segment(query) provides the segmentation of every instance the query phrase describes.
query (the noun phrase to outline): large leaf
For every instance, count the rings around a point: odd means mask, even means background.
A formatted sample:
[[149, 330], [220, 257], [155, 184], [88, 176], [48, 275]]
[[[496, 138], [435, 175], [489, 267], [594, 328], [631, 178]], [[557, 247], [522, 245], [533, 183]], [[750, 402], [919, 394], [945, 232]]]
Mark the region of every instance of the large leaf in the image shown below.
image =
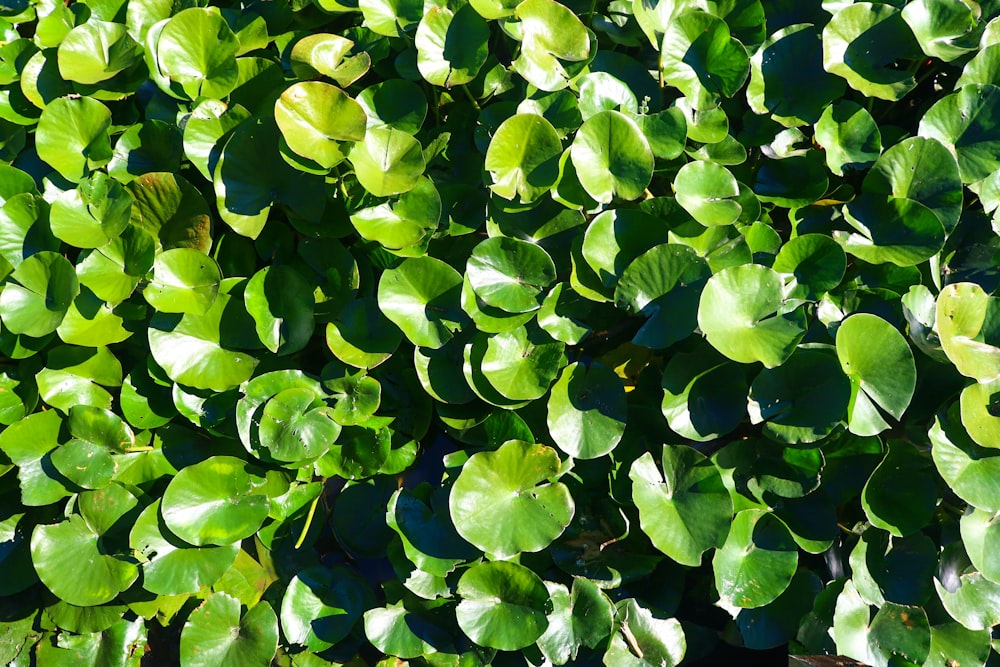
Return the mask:
[[997, 318], [997, 313], [1000, 308], [1000, 299], [989, 296], [980, 286], [972, 283], [954, 283], [943, 288], [937, 299], [936, 321], [942, 347], [948, 358], [962, 374], [982, 382], [991, 382], [1000, 378], [1000, 322]]
[[696, 110], [710, 109], [720, 105], [722, 97], [731, 97], [741, 88], [749, 72], [749, 57], [743, 44], [732, 36], [727, 23], [708, 12], [693, 10], [680, 14], [668, 23], [664, 32], [660, 52], [660, 68], [664, 79], [683, 92]]
[[230, 545], [256, 532], [267, 516], [269, 507], [268, 499], [257, 490], [262, 480], [247, 470], [247, 464], [239, 459], [227, 456], [214, 456], [200, 463], [184, 468], [171, 480], [163, 495], [161, 514], [167, 528], [187, 543], [198, 546], [213, 545]]
[[108, 554], [99, 544], [100, 535], [79, 515], [73, 515], [63, 522], [51, 525], [39, 524], [33, 531], [31, 541], [32, 561], [41, 581], [55, 594], [65, 601], [78, 606], [92, 606], [109, 602], [131, 585], [138, 575], [138, 569], [133, 561], [125, 554]]
[[590, 38], [587, 29], [580, 20], [570, 9], [554, 0], [526, 0], [516, 4], [516, 18], [521, 21], [520, 30], [523, 38], [520, 55], [512, 64], [512, 69], [517, 72], [531, 84], [542, 90], [553, 91], [565, 88], [571, 76], [560, 61], [574, 62], [586, 60], [591, 52]]
[[667, 446], [663, 447], [662, 470], [658, 469], [651, 454], [647, 452], [633, 463], [629, 475], [633, 483], [633, 500], [638, 508], [642, 528], [656, 547], [681, 564], [695, 566], [701, 564], [703, 552], [711, 548], [721, 546], [733, 515], [733, 505], [719, 472], [712, 463], [696, 450], [683, 446]]
[[38, 122], [36, 145], [39, 157], [70, 181], [78, 182], [111, 160], [112, 154], [108, 132], [111, 124], [111, 113], [108, 108], [98, 101], [88, 97], [74, 98], [65, 97], [53, 101], [45, 107]]
[[987, 177], [1000, 166], [997, 149], [1000, 144], [1000, 129], [997, 124], [997, 109], [1000, 104], [1000, 89], [993, 85], [970, 84], [943, 98], [928, 110], [920, 120], [919, 132], [921, 136], [936, 139], [956, 153], [963, 183], [970, 183]]
[[414, 40], [418, 52], [417, 66], [422, 76], [431, 84], [448, 87], [466, 84], [473, 80], [486, 61], [488, 53], [489, 29], [487, 22], [479, 15], [471, 5], [466, 5], [455, 11], [445, 8], [434, 8], [425, 13], [417, 29]]
[[258, 360], [249, 354], [226, 346], [226, 341], [236, 338], [238, 321], [233, 321], [238, 315], [237, 308], [242, 311], [242, 303], [229, 294], [236, 285], [224, 283], [211, 307], [202, 315], [158, 313], [151, 318], [148, 333], [150, 350], [154, 359], [174, 381], [196, 388], [224, 391], [236, 386], [250, 378]]
[[823, 30], [823, 63], [826, 70], [844, 78], [850, 86], [864, 95], [889, 100], [898, 100], [917, 85], [910, 70], [894, 68], [896, 60], [914, 57], [919, 51], [916, 41], [898, 9], [888, 4], [859, 2], [840, 8]]
[[639, 127], [632, 119], [618, 111], [607, 110], [590, 117], [579, 129], [571, 147], [571, 158], [581, 184], [588, 194], [599, 202], [609, 203], [615, 198], [633, 200], [642, 196], [652, 177], [654, 159], [649, 143]]
[[769, 369], [782, 364], [792, 353], [805, 332], [805, 314], [783, 298], [782, 281], [776, 272], [764, 266], [752, 264], [724, 269], [710, 278], [702, 293], [698, 313], [698, 323], [708, 340], [715, 348], [734, 361], [745, 363], [760, 361]]
[[877, 316], [862, 313], [853, 315], [842, 322], [836, 336], [837, 354], [844, 372], [851, 381], [851, 402], [848, 413], [850, 430], [859, 435], [875, 435], [889, 426], [879, 412], [879, 408], [896, 420], [901, 419], [915, 391], [917, 375], [912, 353], [906, 340], [892, 325]]
[[553, 449], [512, 439], [494, 452], [483, 452], [473, 455], [462, 469], [452, 489], [449, 500], [450, 513], [459, 534], [474, 545], [497, 558], [508, 558], [524, 551], [532, 552], [542, 550], [560, 535], [573, 517], [574, 503], [566, 486], [559, 482], [546, 481], [556, 476], [560, 466], [559, 457]]
[[76, 274], [71, 263], [58, 253], [44, 251], [26, 258], [11, 275], [14, 282], [8, 282], [0, 294], [0, 317], [5, 328], [14, 333], [37, 337], [43, 336], [56, 330], [79, 292], [79, 285]]
[[562, 151], [562, 145], [558, 134], [552, 124], [541, 115], [525, 113], [512, 115], [498, 127], [491, 140], [486, 155], [485, 168], [491, 173], [494, 182], [490, 189], [506, 199], [518, 198], [524, 203], [535, 201], [557, 182], [558, 176], [558, 161]]
[[264, 667], [269, 664], [277, 649], [278, 635], [277, 617], [269, 604], [264, 601], [242, 614], [240, 600], [224, 592], [217, 592], [210, 596], [191, 613], [183, 627], [180, 639], [180, 655], [182, 664], [192, 667], [210, 666], [229, 667]]
[[713, 562], [715, 581], [722, 602], [735, 607], [751, 609], [764, 606], [776, 599], [790, 584], [798, 563], [798, 550], [786, 525], [774, 514], [758, 509], [746, 509], [736, 515], [725, 543], [716, 553]]
[[297, 154], [314, 161], [327, 170], [345, 159], [349, 148], [344, 145], [363, 140], [365, 135], [366, 117], [363, 108], [339, 88], [322, 82], [299, 82], [287, 88], [275, 103], [275, 120], [287, 145]]
[[155, 57], [155, 67], [169, 85], [163, 92], [193, 100], [203, 97], [224, 98], [235, 88], [238, 80], [236, 57], [239, 46], [238, 40], [217, 8], [192, 7], [176, 14], [164, 24], [150, 31], [147, 36], [147, 48], [151, 47], [156, 51], [146, 57]]
[[627, 405], [624, 387], [612, 370], [597, 362], [586, 368], [576, 362], [564, 368], [557, 382], [553, 385], [547, 407], [547, 425], [554, 441], [564, 451], [575, 458], [588, 459], [600, 457], [612, 451], [620, 441], [625, 431], [627, 418]]
[[458, 272], [443, 261], [429, 257], [407, 259], [395, 268], [384, 272], [379, 282], [378, 293], [379, 307], [385, 315], [397, 325], [403, 333], [414, 345], [435, 349], [443, 346], [468, 319], [460, 306], [460, 297], [462, 278]]
[[504, 650], [516, 650], [530, 645], [542, 635], [548, 624], [545, 614], [549, 599], [549, 595], [541, 579], [528, 568], [514, 563], [501, 561], [483, 563], [468, 570], [458, 582], [457, 592], [461, 600], [455, 611], [459, 626], [477, 644]]

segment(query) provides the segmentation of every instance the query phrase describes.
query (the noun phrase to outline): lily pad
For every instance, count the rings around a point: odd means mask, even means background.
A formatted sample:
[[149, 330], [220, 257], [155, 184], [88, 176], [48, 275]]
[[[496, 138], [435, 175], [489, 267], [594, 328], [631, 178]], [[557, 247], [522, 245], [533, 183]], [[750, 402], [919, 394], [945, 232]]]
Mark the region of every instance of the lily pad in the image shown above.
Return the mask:
[[484, 562], [469, 569], [458, 582], [457, 592], [461, 600], [455, 611], [459, 626], [476, 644], [504, 650], [517, 650], [534, 643], [547, 628], [546, 612], [549, 605], [549, 595], [541, 579], [527, 567], [510, 562]]
[[459, 534], [472, 544], [497, 558], [508, 558], [525, 551], [531, 552], [543, 550], [564, 531], [574, 514], [574, 503], [566, 486], [559, 482], [546, 481], [556, 476], [560, 467], [559, 458], [554, 449], [512, 439], [493, 452], [482, 452], [472, 455], [463, 467], [452, 489], [449, 500], [450, 513]]
[[239, 599], [223, 592], [215, 592], [192, 612], [182, 630], [180, 640], [180, 654], [182, 663], [193, 667], [217, 666], [222, 667], [264, 667], [270, 663], [277, 649], [278, 637], [278, 622], [274, 611], [268, 603], [262, 602], [242, 614]]
[[586, 192], [598, 202], [609, 203], [615, 198], [634, 200], [643, 195], [652, 177], [654, 161], [649, 143], [639, 127], [632, 119], [618, 111], [608, 110], [594, 115], [584, 122], [573, 141], [570, 154], [577, 176]]
[[658, 549], [679, 563], [695, 567], [701, 564], [703, 552], [711, 548], [721, 546], [733, 515], [733, 504], [718, 469], [703, 455], [688, 446], [667, 446], [663, 448], [662, 471], [658, 469], [651, 454], [647, 452], [633, 463], [629, 475], [633, 483], [632, 497], [639, 511], [642, 529]]
[[758, 509], [747, 509], [736, 514], [724, 545], [717, 551], [713, 561], [716, 586], [722, 601], [731, 606], [746, 609], [759, 608], [772, 602], [790, 585], [798, 564], [798, 549], [786, 525], [774, 514]]
[[182, 470], [171, 480], [162, 497], [161, 515], [167, 528], [185, 542], [197, 546], [215, 545], [226, 546], [254, 534], [261, 526], [268, 513], [269, 505], [268, 498], [257, 491], [263, 480], [247, 470], [247, 464], [242, 460], [228, 456], [214, 456]]
[[724, 269], [711, 277], [702, 292], [698, 314], [698, 323], [710, 343], [718, 350], [731, 359], [743, 363], [759, 361], [769, 368], [777, 367], [789, 358], [806, 331], [805, 313], [783, 298], [783, 286], [780, 276], [770, 268], [753, 264]]
[[615, 449], [624, 434], [628, 411], [624, 386], [612, 370], [597, 362], [586, 368], [577, 362], [564, 368], [557, 382], [553, 385], [547, 407], [547, 425], [555, 443], [569, 455], [579, 459], [591, 459], [606, 455]]

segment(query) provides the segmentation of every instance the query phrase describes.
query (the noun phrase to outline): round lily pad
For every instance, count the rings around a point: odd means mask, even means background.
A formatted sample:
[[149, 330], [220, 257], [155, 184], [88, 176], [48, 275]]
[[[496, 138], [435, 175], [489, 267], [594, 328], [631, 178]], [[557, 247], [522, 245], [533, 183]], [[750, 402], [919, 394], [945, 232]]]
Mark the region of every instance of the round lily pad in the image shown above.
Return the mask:
[[174, 313], [190, 313], [196, 315], [204, 315], [212, 305], [217, 297], [222, 276], [221, 271], [216, 261], [198, 250], [187, 248], [175, 248], [156, 255], [153, 267], [153, 276], [143, 293], [147, 301], [159, 312]]
[[726, 268], [711, 277], [702, 292], [698, 313], [698, 323], [710, 343], [729, 358], [742, 363], [761, 362], [768, 368], [776, 367], [788, 359], [805, 333], [806, 327], [805, 315], [801, 308], [790, 308], [784, 300], [782, 280], [773, 269], [755, 264]]
[[54, 252], [44, 251], [32, 255], [23, 261], [10, 276], [13, 280], [6, 283], [0, 295], [0, 316], [6, 329], [14, 333], [35, 337], [44, 336], [56, 330], [70, 308], [79, 291], [79, 283], [73, 265], [63, 256]]
[[286, 89], [275, 103], [275, 120], [289, 148], [299, 155], [314, 161], [327, 170], [346, 158], [348, 148], [344, 144], [363, 140], [366, 128], [366, 117], [362, 107], [336, 86], [317, 81], [298, 82]]
[[94, 606], [109, 602], [133, 583], [138, 575], [138, 567], [128, 560], [106, 552], [98, 543], [100, 536], [81, 515], [73, 515], [64, 521], [53, 525], [40, 524], [35, 527], [31, 539], [31, 554], [34, 567], [44, 585], [63, 601], [79, 606]]
[[553, 439], [560, 448], [571, 456], [581, 459], [596, 458], [610, 453], [620, 441], [624, 433], [627, 419], [627, 404], [624, 386], [612, 370], [599, 363], [595, 363], [586, 368], [577, 362], [564, 368], [557, 382], [553, 385], [547, 407], [547, 424]]
[[438, 348], [448, 341], [467, 319], [460, 306], [460, 295], [463, 277], [453, 268], [441, 260], [430, 257], [405, 259], [400, 265], [383, 273], [379, 282], [378, 293], [379, 307], [386, 316], [393, 321], [414, 345], [430, 348]]
[[549, 605], [549, 595], [542, 581], [532, 570], [512, 562], [499, 561], [479, 564], [469, 569], [459, 580], [457, 592], [461, 600], [455, 611], [459, 626], [476, 644], [502, 650], [517, 650], [533, 644], [544, 632], [548, 624], [546, 617]]
[[161, 515], [167, 528], [184, 541], [195, 546], [215, 545], [226, 546], [254, 534], [261, 526], [269, 511], [269, 500], [257, 490], [264, 480], [247, 471], [247, 463], [231, 456], [215, 456], [199, 463], [186, 467], [171, 479], [162, 497]]
[[763, 607], [776, 599], [790, 584], [798, 564], [798, 549], [786, 525], [776, 515], [760, 509], [747, 509], [736, 514], [724, 545], [717, 551], [713, 561], [716, 586], [722, 601], [731, 606], [748, 609]]
[[683, 565], [699, 566], [705, 551], [722, 544], [733, 513], [733, 505], [718, 470], [706, 457], [688, 446], [668, 446], [663, 447], [662, 471], [658, 467], [648, 451], [632, 464], [629, 475], [633, 483], [632, 496], [638, 510], [642, 529], [656, 548]]
[[552, 339], [542, 330], [535, 325], [521, 327], [489, 337], [481, 364], [481, 373], [495, 390], [511, 401], [533, 400], [543, 396], [557, 376], [561, 368], [566, 364], [565, 345]]
[[1000, 88], [994, 85], [969, 84], [936, 102], [920, 120], [919, 132], [920, 136], [936, 139], [946, 146], [952, 146], [957, 158], [963, 183], [971, 183], [987, 177], [1000, 166], [1000, 160], [997, 150], [1000, 145], [1000, 135], [993, 121], [997, 114], [1000, 103]]
[[508, 558], [524, 551], [534, 552], [545, 548], [560, 535], [573, 517], [574, 503], [566, 486], [559, 482], [546, 482], [558, 474], [560, 459], [554, 449], [512, 439], [493, 452], [481, 452], [473, 455], [463, 467], [452, 489], [449, 500], [450, 513], [458, 533], [472, 544], [497, 558]]
[[282, 599], [280, 615], [283, 634], [291, 642], [313, 651], [322, 651], [332, 646], [346, 637], [369, 604], [371, 595], [367, 584], [345, 568], [310, 567], [300, 570], [289, 584]]
[[218, 581], [234, 562], [239, 551], [239, 545], [197, 547], [186, 543], [171, 532], [164, 523], [159, 513], [161, 500], [157, 499], [142, 511], [130, 533], [129, 544], [145, 561], [141, 564], [143, 588], [157, 595], [180, 595], [195, 592]]
[[494, 237], [481, 242], [474, 248], [468, 261], [466, 274], [475, 295], [489, 305], [509, 313], [524, 313], [539, 309], [548, 289], [555, 280], [556, 271], [552, 259], [544, 249], [534, 243], [506, 237]]
[[182, 663], [191, 667], [267, 667], [277, 651], [278, 637], [278, 621], [274, 611], [267, 602], [260, 602], [242, 614], [240, 600], [224, 592], [217, 592], [212, 594], [191, 613], [183, 627], [180, 639], [180, 655]]
[[842, 322], [836, 336], [836, 349], [843, 371], [851, 381], [852, 393], [849, 411], [849, 428], [858, 435], [875, 435], [889, 426], [877, 410], [883, 410], [896, 419], [900, 419], [911, 401], [916, 385], [916, 369], [911, 350], [903, 335], [883, 319], [871, 314], [859, 313], [849, 317]]
[[581, 185], [592, 198], [601, 203], [609, 203], [615, 198], [633, 201], [643, 195], [652, 177], [654, 161], [649, 143], [639, 127], [632, 119], [618, 111], [608, 110], [598, 113], [586, 120], [577, 132], [572, 145], [570, 155]]
[[736, 179], [728, 169], [714, 162], [706, 161], [694, 161], [686, 164], [678, 171], [674, 181], [677, 202], [697, 220], [705, 226], [729, 225], [738, 219], [743, 210], [738, 200], [740, 192]]

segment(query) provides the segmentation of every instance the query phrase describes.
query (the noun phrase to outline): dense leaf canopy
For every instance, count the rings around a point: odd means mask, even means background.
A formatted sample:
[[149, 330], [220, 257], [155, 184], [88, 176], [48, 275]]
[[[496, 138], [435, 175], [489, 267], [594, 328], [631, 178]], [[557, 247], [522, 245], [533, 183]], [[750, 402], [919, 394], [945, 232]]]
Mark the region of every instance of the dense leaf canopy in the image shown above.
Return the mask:
[[0, 664], [217, 667], [631, 665], [713, 665], [719, 645], [845, 655], [871, 665], [995, 665], [1000, 607], [1000, 213], [1000, 0], [87, 0], [8, 0], [0, 8]]

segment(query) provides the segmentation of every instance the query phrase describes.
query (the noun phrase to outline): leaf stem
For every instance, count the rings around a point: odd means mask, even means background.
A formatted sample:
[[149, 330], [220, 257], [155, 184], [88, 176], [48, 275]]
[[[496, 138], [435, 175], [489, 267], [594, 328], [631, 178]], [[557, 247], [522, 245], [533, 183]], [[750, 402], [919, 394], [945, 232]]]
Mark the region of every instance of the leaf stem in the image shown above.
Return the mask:
[[459, 86], [468, 98], [477, 112], [481, 111], [480, 105], [473, 94], [471, 92], [466, 85]]
[[312, 523], [319, 500], [323, 493], [321, 488], [320, 492], [314, 499], [310, 507], [305, 524], [294, 547], [295, 550], [299, 550], [304, 543]]

